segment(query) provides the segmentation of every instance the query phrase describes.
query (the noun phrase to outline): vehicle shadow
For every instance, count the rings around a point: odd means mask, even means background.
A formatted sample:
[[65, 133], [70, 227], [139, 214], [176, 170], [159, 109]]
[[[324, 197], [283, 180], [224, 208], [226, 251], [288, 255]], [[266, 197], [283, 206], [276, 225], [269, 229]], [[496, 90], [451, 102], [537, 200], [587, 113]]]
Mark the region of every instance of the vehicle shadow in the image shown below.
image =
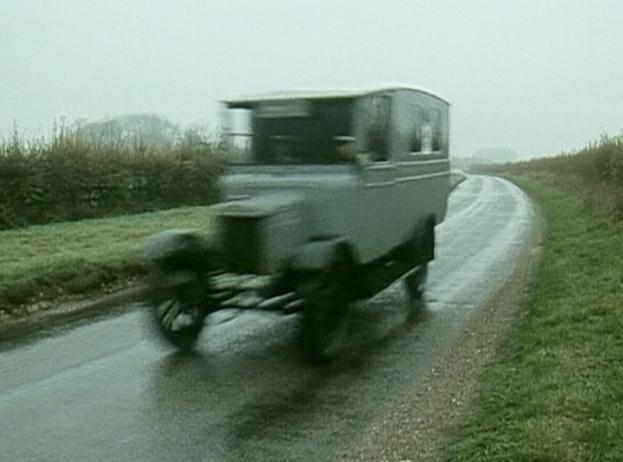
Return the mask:
[[[391, 292], [384, 297], [356, 305], [349, 320], [347, 342], [344, 353], [340, 358], [324, 365], [311, 365], [302, 357], [296, 318], [288, 321], [285, 326], [273, 325], [277, 332], [261, 331], [251, 343], [243, 348], [214, 352], [209, 349], [192, 354], [171, 353], [161, 360], [154, 371], [150, 390], [152, 418], [162, 422], [173, 415], [193, 416], [197, 440], [219, 448], [219, 460], [289, 459], [288, 442], [295, 441], [301, 454], [313, 457], [318, 449], [316, 443], [305, 438], [310, 429], [333, 425], [338, 429], [346, 421], [351, 426], [365, 424], [352, 417], [353, 410], [347, 405], [352, 388], [366, 387], [393, 344], [412, 334], [415, 326], [428, 318], [425, 300], [414, 307]], [[396, 309], [398, 300], [407, 310]], [[279, 341], [273, 341], [275, 336], [280, 337]]]

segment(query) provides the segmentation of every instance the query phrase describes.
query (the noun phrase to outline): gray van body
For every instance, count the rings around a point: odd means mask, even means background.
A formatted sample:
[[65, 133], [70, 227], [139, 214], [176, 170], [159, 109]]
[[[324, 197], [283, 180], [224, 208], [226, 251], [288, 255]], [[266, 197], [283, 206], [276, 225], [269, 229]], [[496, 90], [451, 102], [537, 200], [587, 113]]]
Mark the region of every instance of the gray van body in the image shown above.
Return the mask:
[[[263, 109], [274, 119], [279, 114], [294, 118], [303, 118], [305, 109], [312, 113], [315, 103], [342, 101], [352, 115], [351, 123], [325, 134], [329, 137], [350, 136], [355, 144], [357, 155], [351, 163], [302, 161], [294, 163], [257, 162], [258, 151], [261, 141], [253, 130], [249, 133], [251, 163], [228, 166], [222, 180], [223, 202], [216, 206], [221, 228], [228, 271], [273, 274], [287, 269], [320, 269], [336, 243], [348, 243], [358, 265], [365, 265], [384, 258], [393, 250], [423, 234], [425, 226], [434, 226], [444, 219], [449, 189], [449, 103], [436, 95], [420, 89], [401, 87], [354, 92], [339, 92], [272, 94], [224, 101], [226, 111], [241, 109], [249, 112], [252, 127], [260, 126]], [[384, 139], [382, 150], [372, 142], [369, 134], [380, 120]], [[225, 133], [232, 133], [225, 122]]]

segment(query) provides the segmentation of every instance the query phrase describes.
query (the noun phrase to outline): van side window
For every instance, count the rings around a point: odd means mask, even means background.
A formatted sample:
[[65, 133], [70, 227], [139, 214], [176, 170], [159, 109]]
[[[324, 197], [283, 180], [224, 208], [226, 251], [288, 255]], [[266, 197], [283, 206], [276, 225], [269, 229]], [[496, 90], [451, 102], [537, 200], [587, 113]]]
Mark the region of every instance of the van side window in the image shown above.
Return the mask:
[[377, 162], [388, 160], [389, 148], [389, 135], [390, 103], [389, 97], [381, 95], [374, 95], [362, 99], [358, 107], [359, 131], [361, 138], [359, 145], [359, 152], [368, 152], [371, 156], [371, 160]]
[[431, 120], [431, 115], [429, 111], [424, 109], [420, 112], [422, 116], [421, 119], [422, 149], [421, 150], [423, 154], [431, 154], [433, 151], [433, 130]]
[[411, 125], [410, 152], [414, 154], [422, 152], [422, 115], [423, 109], [419, 106], [412, 106], [410, 111]]
[[373, 156], [373, 161], [385, 161], [388, 157], [388, 133], [389, 111], [389, 98], [381, 96], [372, 99], [372, 118], [368, 133], [368, 145]]
[[441, 115], [441, 111], [438, 109], [434, 109], [430, 112], [432, 112], [432, 149], [434, 152], [438, 152], [442, 150], [442, 136]]

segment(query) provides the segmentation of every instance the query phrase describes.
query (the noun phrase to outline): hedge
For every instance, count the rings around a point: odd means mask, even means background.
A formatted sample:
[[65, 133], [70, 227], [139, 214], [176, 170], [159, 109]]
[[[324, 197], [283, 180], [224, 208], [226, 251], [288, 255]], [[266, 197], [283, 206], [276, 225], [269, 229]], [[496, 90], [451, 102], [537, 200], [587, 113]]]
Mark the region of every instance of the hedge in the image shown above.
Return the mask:
[[511, 172], [516, 173], [540, 173], [549, 175], [562, 187], [575, 189], [580, 188], [587, 199], [602, 208], [606, 208], [610, 215], [617, 220], [623, 221], [623, 137], [613, 137], [603, 136], [600, 140], [592, 143], [577, 151], [510, 164], [495, 166], [487, 166], [485, 170], [495, 173]]
[[186, 140], [166, 149], [148, 149], [144, 147], [124, 148], [90, 144], [74, 136], [62, 134], [50, 142], [24, 142], [16, 137], [0, 145], [0, 230], [31, 225], [137, 213], [183, 206], [206, 205], [217, 200], [217, 180], [221, 167], [217, 159], [219, 144]]

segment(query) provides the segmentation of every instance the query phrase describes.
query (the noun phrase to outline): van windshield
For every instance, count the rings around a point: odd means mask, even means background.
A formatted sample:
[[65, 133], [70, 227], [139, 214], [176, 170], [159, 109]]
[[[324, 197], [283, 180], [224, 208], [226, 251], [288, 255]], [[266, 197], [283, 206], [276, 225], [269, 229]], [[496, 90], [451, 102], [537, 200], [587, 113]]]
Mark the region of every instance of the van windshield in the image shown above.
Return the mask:
[[276, 164], [319, 164], [352, 162], [349, 150], [354, 148], [352, 141], [354, 103], [350, 97], [337, 99], [275, 101], [254, 103], [245, 108], [235, 107], [228, 108], [227, 121], [225, 129], [229, 139], [230, 152], [227, 161], [233, 163]]

